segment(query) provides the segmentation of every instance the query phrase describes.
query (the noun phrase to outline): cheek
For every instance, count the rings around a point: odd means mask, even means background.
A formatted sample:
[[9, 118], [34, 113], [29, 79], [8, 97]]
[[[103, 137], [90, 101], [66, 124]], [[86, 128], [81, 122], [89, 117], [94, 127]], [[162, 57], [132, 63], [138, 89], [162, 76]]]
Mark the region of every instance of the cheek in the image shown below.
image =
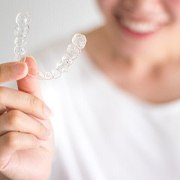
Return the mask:
[[180, 0], [166, 0], [166, 2], [168, 6], [168, 8], [175, 20], [176, 20], [180, 22]]

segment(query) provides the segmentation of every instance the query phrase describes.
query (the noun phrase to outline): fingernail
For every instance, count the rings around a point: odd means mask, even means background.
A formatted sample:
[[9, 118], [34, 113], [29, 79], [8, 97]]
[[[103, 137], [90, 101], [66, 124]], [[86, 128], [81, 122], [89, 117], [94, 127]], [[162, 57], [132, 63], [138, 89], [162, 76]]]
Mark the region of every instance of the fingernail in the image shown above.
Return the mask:
[[37, 66], [36, 60], [32, 57], [27, 57], [25, 61], [26, 65], [27, 63], [28, 69], [29, 74], [34, 75], [36, 75], [38, 73], [38, 69], [36, 68], [35, 68], [34, 64], [36, 64]]

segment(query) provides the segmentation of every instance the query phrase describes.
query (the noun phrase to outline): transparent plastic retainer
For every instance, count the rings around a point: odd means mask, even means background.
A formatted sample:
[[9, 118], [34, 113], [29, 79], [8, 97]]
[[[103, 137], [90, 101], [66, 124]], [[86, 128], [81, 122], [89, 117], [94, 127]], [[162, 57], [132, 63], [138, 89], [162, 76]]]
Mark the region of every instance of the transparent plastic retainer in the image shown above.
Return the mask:
[[[69, 44], [63, 57], [56, 63], [55, 68], [54, 70], [50, 71], [42, 72], [40, 71], [34, 74], [27, 74], [35, 78], [43, 80], [48, 80], [60, 78], [63, 72], [67, 72], [69, 68], [73, 63], [79, 56], [82, 50], [85, 46], [87, 41], [85, 35], [78, 33], [73, 36], [71, 44]], [[29, 13], [18, 13], [16, 17], [16, 25], [14, 33], [15, 37], [14, 43], [15, 45], [14, 49], [15, 59], [16, 60], [22, 61], [26, 59], [26, 55], [27, 51], [26, 48], [28, 36], [29, 35], [31, 18]]]

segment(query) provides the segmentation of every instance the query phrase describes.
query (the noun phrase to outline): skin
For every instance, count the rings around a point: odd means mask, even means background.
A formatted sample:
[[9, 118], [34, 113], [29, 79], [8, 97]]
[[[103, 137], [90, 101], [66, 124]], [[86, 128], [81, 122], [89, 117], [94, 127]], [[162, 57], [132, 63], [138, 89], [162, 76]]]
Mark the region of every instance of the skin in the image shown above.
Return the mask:
[[[0, 179], [3, 180], [10, 179], [21, 180], [19, 179], [28, 180], [32, 179], [41, 180], [47, 180], [50, 174], [53, 154], [53, 137], [52, 130], [49, 119], [51, 115], [51, 110], [47, 106], [42, 100], [40, 88], [38, 80], [27, 75], [28, 71], [28, 67], [32, 72], [37, 71], [37, 67], [35, 61], [31, 58], [27, 58], [25, 62], [15, 62], [3, 64], [0, 65], [0, 82], [6, 82], [12, 80], [17, 81], [18, 89], [19, 90], [15, 90], [4, 87], [0, 87], [0, 147]], [[13, 70], [16, 68], [16, 71]]]
[[[98, 3], [104, 17], [105, 22], [103, 26], [93, 31], [87, 33], [88, 44], [86, 50], [92, 61], [114, 84], [116, 86], [130, 94], [148, 103], [163, 103], [173, 101], [180, 98], [180, 50], [180, 0], [98, 0]], [[123, 31], [119, 24], [117, 18], [121, 17], [123, 19], [131, 19], [144, 22], [157, 23], [160, 28], [157, 32], [149, 36], [141, 38], [133, 36]]]
[[[105, 25], [91, 32], [87, 33], [88, 43], [86, 50], [92, 61], [116, 86], [145, 101], [156, 103], [163, 103], [179, 99], [180, 95], [180, 53], [179, 49], [180, 45], [180, 0], [98, 0], [99, 5], [105, 18]], [[4, 87], [0, 87], [0, 180], [12, 179], [21, 180], [47, 180], [50, 174], [53, 154], [53, 134], [49, 119], [51, 113], [49, 109], [44, 103], [42, 99], [39, 84], [37, 80], [27, 75], [28, 71], [37, 71], [37, 67], [33, 59], [29, 57], [25, 62], [8, 63], [0, 65], [0, 82], [17, 81], [18, 90], [9, 89]], [[164, 18], [164, 23], [160, 31], [156, 34], [147, 38], [137, 39], [121, 31], [114, 16], [121, 15], [125, 18], [132, 16], [141, 17], [146, 17], [149, 21], [163, 20], [158, 17]]]

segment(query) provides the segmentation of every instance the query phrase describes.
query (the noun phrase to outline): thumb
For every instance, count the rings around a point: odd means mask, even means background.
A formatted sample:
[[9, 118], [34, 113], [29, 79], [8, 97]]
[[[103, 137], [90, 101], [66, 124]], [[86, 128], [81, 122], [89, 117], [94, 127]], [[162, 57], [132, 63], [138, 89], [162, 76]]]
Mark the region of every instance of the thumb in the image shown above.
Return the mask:
[[41, 93], [39, 80], [36, 78], [30, 75], [36, 74], [38, 73], [38, 69], [37, 64], [33, 58], [34, 57], [26, 57], [25, 63], [27, 64], [28, 68], [28, 74], [31, 74], [29, 75], [28, 75], [24, 78], [20, 80], [17, 81], [18, 88], [19, 90], [33, 95], [41, 99], [42, 99]]

